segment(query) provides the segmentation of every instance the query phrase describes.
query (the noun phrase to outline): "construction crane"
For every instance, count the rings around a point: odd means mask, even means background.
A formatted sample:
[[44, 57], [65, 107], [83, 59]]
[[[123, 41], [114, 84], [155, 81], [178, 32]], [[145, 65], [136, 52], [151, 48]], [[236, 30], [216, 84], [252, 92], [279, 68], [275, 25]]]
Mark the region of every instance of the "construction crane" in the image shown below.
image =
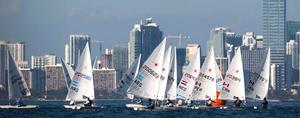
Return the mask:
[[181, 40], [184, 39], [191, 39], [191, 37], [190, 36], [182, 35], [181, 33], [178, 35], [167, 35], [166, 38], [168, 39], [169, 38], [178, 39], [179, 43], [179, 47], [181, 47]]

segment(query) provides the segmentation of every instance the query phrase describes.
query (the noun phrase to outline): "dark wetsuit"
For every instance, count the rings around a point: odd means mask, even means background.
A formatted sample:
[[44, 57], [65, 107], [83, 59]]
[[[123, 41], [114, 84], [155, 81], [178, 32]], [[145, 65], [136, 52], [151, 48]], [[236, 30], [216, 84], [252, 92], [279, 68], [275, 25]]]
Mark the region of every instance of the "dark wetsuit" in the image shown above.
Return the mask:
[[263, 108], [266, 108], [268, 105], [268, 101], [267, 100], [263, 100], [262, 104], [261, 102]]
[[242, 102], [242, 101], [238, 99], [234, 102], [235, 106], [236, 107], [240, 107]]

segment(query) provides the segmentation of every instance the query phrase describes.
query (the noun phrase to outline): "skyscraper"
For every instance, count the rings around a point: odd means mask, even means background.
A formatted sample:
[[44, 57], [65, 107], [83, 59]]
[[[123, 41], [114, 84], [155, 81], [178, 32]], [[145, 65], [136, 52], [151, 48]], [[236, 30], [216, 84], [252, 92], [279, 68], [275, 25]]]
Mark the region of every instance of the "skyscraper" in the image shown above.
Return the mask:
[[210, 37], [208, 42], [206, 43], [208, 43], [207, 50], [207, 55], [209, 51], [212, 46], [214, 47], [215, 55], [217, 57], [226, 57], [225, 42], [225, 33], [231, 30], [228, 29], [223, 27], [217, 27], [219, 28], [215, 28], [210, 31]]
[[9, 42], [8, 41], [0, 40], [0, 85], [4, 85], [2, 86], [6, 87], [7, 83], [6, 79], [8, 75], [7, 74], [7, 65], [8, 67], [7, 63], [8, 65], [7, 60], [8, 50], [8, 46], [7, 46]]
[[135, 24], [133, 29], [130, 32], [130, 39], [128, 45], [128, 65], [129, 65], [140, 55], [138, 54], [142, 54], [141, 61], [141, 63], [145, 63], [144, 62], [150, 55], [154, 49], [162, 40], [163, 36], [163, 32], [159, 29], [159, 25], [158, 24], [153, 22], [152, 19], [153, 18], [148, 18], [144, 21], [140, 21], [142, 22], [139, 24]]
[[44, 70], [45, 65], [56, 65], [57, 63], [58, 57], [56, 55], [52, 54], [47, 54], [43, 56], [31, 56], [31, 67], [32, 69], [36, 69], [36, 68]]
[[182, 79], [181, 78], [183, 74], [183, 67], [187, 64], [186, 57], [186, 48], [178, 48], [176, 49], [177, 61], [177, 78], [180, 78], [176, 80]]
[[91, 38], [88, 35], [80, 34], [79, 35], [75, 34], [74, 35], [70, 35], [69, 38], [69, 59], [65, 61], [69, 61], [70, 64], [75, 68], [76, 68], [79, 58], [87, 42], [89, 42], [89, 46], [91, 50], [90, 43]]
[[116, 73], [117, 82], [117, 84], [120, 79], [121, 81], [122, 76], [126, 73], [128, 66], [128, 47], [118, 46], [114, 46], [113, 49], [113, 53], [112, 57], [113, 61], [113, 66], [116, 71], [117, 75]]
[[105, 49], [105, 53], [100, 57], [100, 68], [112, 69], [113, 67], [113, 57], [112, 52], [114, 52], [110, 49]]
[[8, 46], [12, 55], [12, 56], [17, 63], [20, 62], [26, 61], [25, 60], [25, 43], [23, 42], [17, 42], [15, 43], [9, 43]]
[[298, 47], [298, 43], [294, 40], [290, 40], [290, 41], [286, 43], [286, 69], [285, 67], [286, 71], [286, 76], [287, 74], [286, 78], [290, 78], [287, 80], [287, 84], [288, 86], [286, 87], [290, 88], [293, 84], [297, 83], [299, 79], [298, 80], [299, 76], [299, 58]]
[[277, 90], [286, 90], [285, 66], [285, 56], [286, 28], [286, 0], [263, 0], [263, 26], [264, 46], [266, 48], [270, 48], [271, 50], [271, 63], [276, 65], [276, 69], [280, 69], [282, 70], [278, 70], [278, 75], [280, 75], [278, 79], [277, 77], [276, 79], [279, 83], [275, 84], [280, 88]]
[[295, 40], [295, 36], [298, 31], [300, 31], [300, 21], [287, 21], [286, 25], [287, 23], [287, 33], [286, 31], [287, 35], [287, 41], [291, 40]]

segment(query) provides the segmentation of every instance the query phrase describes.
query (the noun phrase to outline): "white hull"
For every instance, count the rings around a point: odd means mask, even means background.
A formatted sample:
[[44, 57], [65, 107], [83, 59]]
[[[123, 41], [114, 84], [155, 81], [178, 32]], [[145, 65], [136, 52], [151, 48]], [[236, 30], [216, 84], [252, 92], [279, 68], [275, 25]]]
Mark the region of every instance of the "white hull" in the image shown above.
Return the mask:
[[96, 105], [89, 106], [85, 106], [82, 104], [78, 104], [76, 105], [64, 105], [64, 108], [69, 109], [77, 110], [82, 109], [90, 109], [99, 108], [103, 108], [103, 106], [94, 106]]
[[15, 105], [0, 105], [0, 108], [3, 109], [33, 109], [39, 107], [36, 105], [28, 105], [20, 107], [19, 107]]

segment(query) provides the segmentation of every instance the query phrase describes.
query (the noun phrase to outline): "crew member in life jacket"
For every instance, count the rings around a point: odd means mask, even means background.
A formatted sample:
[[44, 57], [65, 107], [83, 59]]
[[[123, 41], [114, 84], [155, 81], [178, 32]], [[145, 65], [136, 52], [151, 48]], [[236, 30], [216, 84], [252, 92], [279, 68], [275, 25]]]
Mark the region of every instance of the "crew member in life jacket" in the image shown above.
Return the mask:
[[88, 107], [92, 106], [93, 102], [92, 99], [91, 101], [89, 97], [87, 97], [87, 100], [84, 104], [84, 106], [90, 106]]
[[215, 101], [211, 100], [211, 98], [209, 98], [206, 104], [206, 106], [212, 106], [212, 103]]
[[26, 106], [21, 100], [23, 98], [20, 98], [16, 100], [16, 105], [17, 107], [21, 107]]
[[263, 108], [266, 108], [268, 106], [268, 102], [266, 98], [267, 97], [265, 97], [262, 102], [263, 103], [261, 103]]
[[238, 98], [240, 97], [236, 97], [236, 100], [234, 101], [235, 107], [240, 107], [242, 103], [242, 101]]
[[145, 108], [150, 109], [154, 109], [155, 107], [155, 103], [156, 102], [152, 101], [153, 100], [149, 98], [148, 101], [149, 99], [149, 103], [147, 107]]

